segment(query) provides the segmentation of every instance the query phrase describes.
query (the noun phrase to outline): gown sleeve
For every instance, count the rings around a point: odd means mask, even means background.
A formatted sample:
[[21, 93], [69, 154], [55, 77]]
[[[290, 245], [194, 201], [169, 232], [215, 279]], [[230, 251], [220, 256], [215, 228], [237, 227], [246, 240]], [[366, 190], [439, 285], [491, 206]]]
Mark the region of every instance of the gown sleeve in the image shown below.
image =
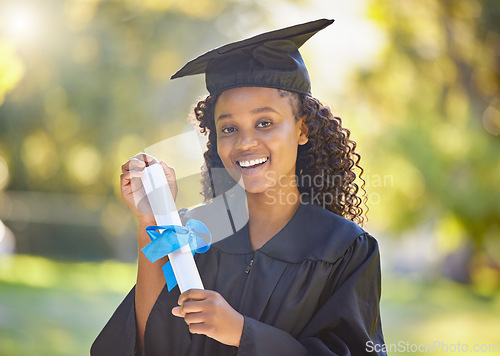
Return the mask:
[[[135, 285], [116, 310], [96, 339], [92, 345], [90, 352], [91, 356], [103, 356], [114, 355], [133, 356], [138, 354], [136, 350], [136, 331], [135, 302]], [[184, 215], [188, 210], [183, 208], [178, 210], [179, 215], [183, 224], [187, 223]]]
[[124, 299], [94, 342], [89, 353], [93, 356], [120, 355], [127, 356], [131, 356], [135, 355], [136, 339], [135, 301], [135, 300], [135, 286]]
[[309, 355], [356, 355], [377, 354], [372, 350], [379, 349], [369, 346], [384, 344], [379, 313], [380, 287], [380, 260], [378, 246], [376, 240], [366, 233], [357, 238], [344, 254], [337, 275], [332, 275], [329, 279], [330, 290], [326, 290], [327, 295], [325, 303], [321, 305], [297, 338], [282, 330], [248, 317], [244, 317], [244, 325], [237, 356], [261, 355], [286, 355], [290, 356]]

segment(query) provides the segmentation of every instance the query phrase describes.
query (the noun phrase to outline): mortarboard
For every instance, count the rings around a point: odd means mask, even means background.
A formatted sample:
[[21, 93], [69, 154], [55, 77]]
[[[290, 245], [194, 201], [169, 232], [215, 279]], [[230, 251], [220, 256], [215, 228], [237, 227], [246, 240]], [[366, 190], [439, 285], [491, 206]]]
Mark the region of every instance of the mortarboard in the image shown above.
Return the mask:
[[211, 95], [219, 94], [224, 91], [232, 88], [252, 86], [277, 88], [307, 94], [311, 94], [311, 84], [307, 70], [298, 48], [317, 32], [332, 24], [334, 20], [321, 19], [261, 34], [247, 39], [222, 46], [208, 52], [192, 60], [170, 78], [173, 79], [190, 75], [205, 73], [206, 87]]

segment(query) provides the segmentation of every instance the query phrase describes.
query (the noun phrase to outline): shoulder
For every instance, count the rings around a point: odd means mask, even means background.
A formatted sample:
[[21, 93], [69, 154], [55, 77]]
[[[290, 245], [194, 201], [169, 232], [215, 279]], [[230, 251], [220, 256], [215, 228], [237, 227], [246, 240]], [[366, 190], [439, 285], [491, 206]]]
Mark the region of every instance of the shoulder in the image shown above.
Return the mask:
[[330, 234], [335, 234], [337, 239], [347, 239], [349, 240], [362, 234], [366, 233], [361, 227], [352, 221], [338, 215], [317, 205], [311, 204], [304, 204], [302, 207], [302, 213], [300, 217], [309, 225], [314, 224], [315, 228], [314, 230], [324, 237]]
[[287, 227], [287, 235], [286, 240], [294, 248], [287, 248], [286, 259], [292, 262], [299, 262], [305, 260], [318, 260], [333, 263], [342, 258], [350, 248], [354, 248], [358, 245], [365, 245], [367, 250], [374, 250], [378, 248], [376, 240], [368, 233], [355, 223], [331, 212], [319, 206], [311, 204], [302, 204], [292, 220]]

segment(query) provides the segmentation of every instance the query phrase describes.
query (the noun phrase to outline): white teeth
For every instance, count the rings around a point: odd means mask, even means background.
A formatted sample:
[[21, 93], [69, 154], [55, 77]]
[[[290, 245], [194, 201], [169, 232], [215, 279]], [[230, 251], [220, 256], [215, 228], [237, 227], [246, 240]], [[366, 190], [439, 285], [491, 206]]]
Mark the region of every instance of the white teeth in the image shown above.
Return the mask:
[[266, 158], [256, 159], [258, 160], [242, 161], [238, 161], [238, 163], [241, 167], [245, 167], [245, 168], [249, 167], [266, 162], [267, 160], [267, 156]]

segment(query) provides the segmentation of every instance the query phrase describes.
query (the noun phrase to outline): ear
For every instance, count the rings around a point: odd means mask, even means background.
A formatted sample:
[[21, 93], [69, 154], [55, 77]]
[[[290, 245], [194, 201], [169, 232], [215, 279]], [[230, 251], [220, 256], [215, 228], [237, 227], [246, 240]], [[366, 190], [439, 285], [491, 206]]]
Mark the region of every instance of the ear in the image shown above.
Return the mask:
[[303, 145], [307, 143], [308, 141], [309, 128], [308, 127], [305, 122], [305, 120], [306, 116], [304, 115], [305, 116], [301, 117], [298, 123], [299, 129], [298, 145]]

